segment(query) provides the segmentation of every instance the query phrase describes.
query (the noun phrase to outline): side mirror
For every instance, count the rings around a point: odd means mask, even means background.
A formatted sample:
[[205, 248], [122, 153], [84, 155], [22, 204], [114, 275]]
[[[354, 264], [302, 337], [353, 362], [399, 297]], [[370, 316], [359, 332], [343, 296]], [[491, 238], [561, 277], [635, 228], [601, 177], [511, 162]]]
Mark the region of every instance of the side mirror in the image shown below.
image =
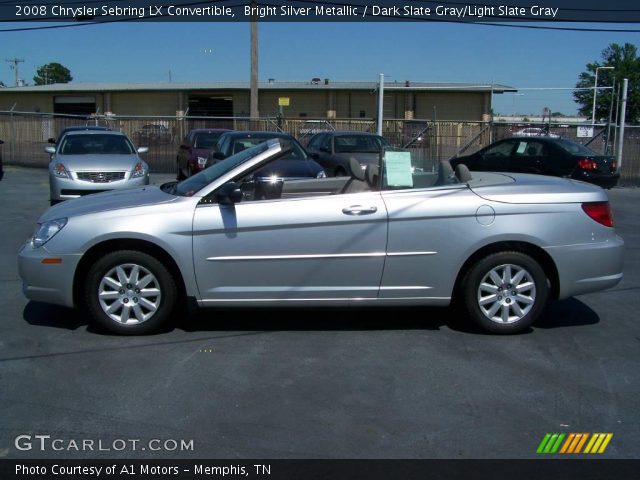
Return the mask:
[[214, 159], [219, 160], [224, 160], [225, 158], [222, 152], [218, 151], [214, 151], [212, 155]]
[[220, 187], [220, 189], [216, 193], [216, 197], [219, 204], [226, 205], [231, 205], [239, 202], [242, 200], [243, 196], [242, 190], [238, 184], [234, 182], [228, 182]]
[[45, 147], [44, 150], [47, 153], [52, 155], [56, 153], [56, 151], [55, 147]]
[[51, 144], [55, 144], [56, 142], [55, 138], [48, 138], [47, 142]]
[[137, 153], [142, 154], [147, 153], [149, 151], [149, 147], [140, 147], [137, 149]]

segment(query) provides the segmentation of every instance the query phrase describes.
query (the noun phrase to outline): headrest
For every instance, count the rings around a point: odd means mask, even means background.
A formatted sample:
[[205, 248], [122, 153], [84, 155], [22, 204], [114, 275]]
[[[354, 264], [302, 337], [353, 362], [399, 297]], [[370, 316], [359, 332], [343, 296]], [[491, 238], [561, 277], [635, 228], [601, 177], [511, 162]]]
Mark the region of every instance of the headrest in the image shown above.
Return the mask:
[[361, 181], [365, 181], [365, 172], [362, 167], [359, 161], [352, 156], [349, 160], [350, 175], [354, 178]]

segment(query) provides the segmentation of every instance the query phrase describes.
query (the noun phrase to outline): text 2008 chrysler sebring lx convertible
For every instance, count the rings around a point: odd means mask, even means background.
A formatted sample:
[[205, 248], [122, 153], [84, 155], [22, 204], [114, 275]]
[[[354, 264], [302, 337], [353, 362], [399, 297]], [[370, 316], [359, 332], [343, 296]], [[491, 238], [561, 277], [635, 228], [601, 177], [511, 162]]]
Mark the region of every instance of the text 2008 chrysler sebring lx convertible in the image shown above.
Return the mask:
[[605, 190], [579, 181], [533, 175], [474, 172], [472, 177], [463, 165], [454, 173], [445, 161], [436, 174], [412, 167], [402, 151], [386, 153], [384, 169], [369, 165], [364, 171], [354, 159], [349, 176], [285, 181], [252, 175], [287, 153], [287, 143], [275, 138], [216, 164], [182, 182], [93, 195], [52, 207], [40, 217], [35, 233], [19, 252], [19, 269], [28, 299], [83, 308], [91, 319], [118, 333], [149, 333], [169, 320], [183, 297], [202, 306], [365, 305], [448, 305], [454, 298], [465, 304], [469, 317], [489, 331], [508, 334], [527, 328], [541, 313], [547, 300], [601, 290], [615, 285], [622, 279], [623, 241], [615, 234]]

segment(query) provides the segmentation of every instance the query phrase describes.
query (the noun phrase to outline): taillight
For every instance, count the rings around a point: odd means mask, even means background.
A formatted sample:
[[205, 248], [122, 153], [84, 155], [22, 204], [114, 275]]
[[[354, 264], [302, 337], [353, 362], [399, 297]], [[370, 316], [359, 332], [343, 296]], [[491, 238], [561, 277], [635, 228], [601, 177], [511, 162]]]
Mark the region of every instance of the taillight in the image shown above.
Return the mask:
[[585, 158], [584, 159], [580, 159], [578, 162], [578, 167], [584, 170], [598, 170], [598, 166], [597, 162], [591, 159]]
[[590, 202], [588, 203], [583, 203], [582, 208], [587, 215], [592, 219], [601, 224], [607, 227], [614, 227], [613, 217], [608, 202]]

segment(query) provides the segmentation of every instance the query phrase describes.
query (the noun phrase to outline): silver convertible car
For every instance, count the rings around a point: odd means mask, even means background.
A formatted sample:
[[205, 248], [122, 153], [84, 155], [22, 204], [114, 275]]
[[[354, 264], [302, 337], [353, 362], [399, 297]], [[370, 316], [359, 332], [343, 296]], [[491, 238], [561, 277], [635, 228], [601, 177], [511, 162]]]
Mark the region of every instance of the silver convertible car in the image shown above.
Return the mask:
[[364, 171], [354, 159], [349, 176], [285, 181], [258, 179], [252, 174], [287, 154], [289, 146], [281, 139], [273, 139], [234, 155], [181, 182], [92, 195], [52, 207], [41, 216], [32, 238], [20, 249], [18, 262], [25, 295], [32, 300], [82, 308], [93, 321], [121, 334], [151, 333], [170, 320], [182, 298], [200, 306], [371, 305], [449, 305], [454, 299], [464, 305], [470, 319], [493, 333], [518, 333], [539, 317], [548, 301], [612, 287], [622, 279], [623, 242], [614, 231], [607, 194], [599, 187], [576, 181], [550, 177], [482, 172], [471, 174], [462, 166], [454, 174], [448, 162], [441, 163], [439, 172], [427, 173], [414, 168], [404, 152], [386, 153], [382, 159], [384, 169], [369, 165]]

